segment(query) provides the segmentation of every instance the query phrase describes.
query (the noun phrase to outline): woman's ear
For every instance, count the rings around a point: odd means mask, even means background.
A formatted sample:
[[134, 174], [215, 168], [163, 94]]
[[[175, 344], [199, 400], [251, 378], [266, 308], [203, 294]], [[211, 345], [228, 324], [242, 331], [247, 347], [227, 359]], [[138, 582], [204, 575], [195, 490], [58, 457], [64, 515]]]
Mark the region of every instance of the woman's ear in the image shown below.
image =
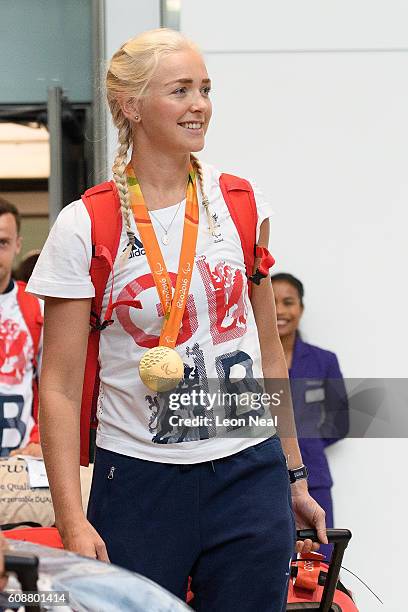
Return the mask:
[[119, 103], [122, 111], [125, 117], [130, 121], [134, 123], [140, 121], [139, 101], [134, 97], [121, 96], [119, 99]]

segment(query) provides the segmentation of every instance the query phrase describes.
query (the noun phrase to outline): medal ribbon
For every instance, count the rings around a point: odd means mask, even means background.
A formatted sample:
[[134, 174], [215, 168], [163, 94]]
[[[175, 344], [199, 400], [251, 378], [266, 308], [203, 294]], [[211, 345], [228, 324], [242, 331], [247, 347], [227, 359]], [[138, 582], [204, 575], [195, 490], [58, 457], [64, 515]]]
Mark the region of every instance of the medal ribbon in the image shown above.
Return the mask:
[[165, 315], [165, 320], [160, 336], [159, 345], [174, 348], [176, 344], [189, 293], [195, 255], [199, 220], [199, 211], [195, 181], [195, 174], [191, 165], [190, 167], [187, 188], [183, 233], [176, 284], [173, 297], [172, 285], [143, 196], [140, 186], [130, 164], [126, 168], [129, 192], [131, 199], [131, 207], [143, 246]]

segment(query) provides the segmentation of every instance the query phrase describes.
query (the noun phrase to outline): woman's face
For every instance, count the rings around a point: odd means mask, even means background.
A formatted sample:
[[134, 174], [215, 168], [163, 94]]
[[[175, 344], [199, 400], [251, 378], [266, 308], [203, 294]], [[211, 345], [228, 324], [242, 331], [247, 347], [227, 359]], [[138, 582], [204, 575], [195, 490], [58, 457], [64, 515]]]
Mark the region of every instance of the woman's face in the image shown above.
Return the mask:
[[212, 107], [209, 95], [211, 83], [202, 56], [194, 50], [188, 49], [181, 51], [175, 52], [161, 59], [145, 95], [142, 99], [139, 106], [141, 121], [137, 124], [136, 135], [136, 142], [141, 144], [146, 143], [152, 148], [166, 152], [187, 154], [201, 150], [204, 146], [206, 133], [212, 113]]
[[278, 331], [281, 338], [295, 333], [298, 327], [303, 311], [303, 306], [301, 305], [299, 295], [295, 287], [294, 287], [287, 281], [280, 280], [278, 281], [272, 281], [273, 289], [275, 298], [277, 321]]

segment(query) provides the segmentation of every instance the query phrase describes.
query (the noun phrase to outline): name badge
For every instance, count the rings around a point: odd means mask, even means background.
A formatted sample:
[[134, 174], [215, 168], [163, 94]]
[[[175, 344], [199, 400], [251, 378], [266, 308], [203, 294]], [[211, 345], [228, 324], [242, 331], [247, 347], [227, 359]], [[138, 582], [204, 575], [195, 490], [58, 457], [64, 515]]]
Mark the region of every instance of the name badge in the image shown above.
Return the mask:
[[321, 402], [325, 400], [325, 391], [324, 387], [316, 387], [318, 388], [311, 389], [307, 389], [305, 392], [305, 401], [306, 403], [310, 403]]

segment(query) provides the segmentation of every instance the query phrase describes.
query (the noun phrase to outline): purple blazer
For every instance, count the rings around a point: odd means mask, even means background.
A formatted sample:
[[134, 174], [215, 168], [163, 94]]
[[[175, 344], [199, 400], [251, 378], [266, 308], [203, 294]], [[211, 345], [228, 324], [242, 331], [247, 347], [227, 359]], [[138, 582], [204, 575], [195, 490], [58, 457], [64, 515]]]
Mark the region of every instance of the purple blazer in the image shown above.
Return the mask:
[[297, 335], [295, 343], [292, 364], [289, 373], [298, 437], [303, 460], [309, 471], [309, 487], [331, 487], [333, 483], [325, 453], [325, 447], [346, 436], [349, 428], [349, 416], [347, 394], [337, 358], [334, 353], [306, 343]]

